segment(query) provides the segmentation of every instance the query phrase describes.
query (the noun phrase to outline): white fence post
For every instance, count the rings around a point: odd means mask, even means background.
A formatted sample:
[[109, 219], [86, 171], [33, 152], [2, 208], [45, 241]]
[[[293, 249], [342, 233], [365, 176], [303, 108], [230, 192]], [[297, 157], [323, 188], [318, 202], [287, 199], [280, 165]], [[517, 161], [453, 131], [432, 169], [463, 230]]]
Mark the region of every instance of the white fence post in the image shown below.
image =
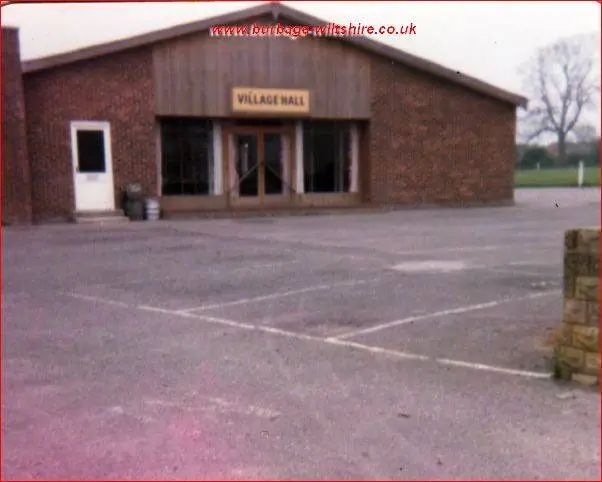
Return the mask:
[[583, 186], [584, 178], [584, 163], [583, 161], [579, 161], [578, 172], [578, 186], [581, 187]]

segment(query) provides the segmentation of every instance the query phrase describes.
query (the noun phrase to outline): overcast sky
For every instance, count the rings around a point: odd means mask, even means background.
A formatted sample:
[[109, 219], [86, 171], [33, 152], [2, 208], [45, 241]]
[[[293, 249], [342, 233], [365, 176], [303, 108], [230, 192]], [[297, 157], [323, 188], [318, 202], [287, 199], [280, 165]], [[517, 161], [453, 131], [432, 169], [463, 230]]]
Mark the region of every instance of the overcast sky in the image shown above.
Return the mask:
[[[282, 2], [324, 20], [345, 24], [350, 22], [376, 25], [404, 25], [412, 22], [416, 27], [416, 36], [377, 36], [378, 40], [517, 93], [525, 92], [517, 70], [537, 49], [562, 37], [581, 34], [600, 33], [601, 5], [597, 2], [416, 2], [296, 2]], [[10, 5], [2, 8], [2, 24], [21, 27], [22, 59], [26, 60], [142, 33], [221, 14], [254, 5], [259, 2], [180, 3], [176, 2], [159, 3], [113, 3]]]

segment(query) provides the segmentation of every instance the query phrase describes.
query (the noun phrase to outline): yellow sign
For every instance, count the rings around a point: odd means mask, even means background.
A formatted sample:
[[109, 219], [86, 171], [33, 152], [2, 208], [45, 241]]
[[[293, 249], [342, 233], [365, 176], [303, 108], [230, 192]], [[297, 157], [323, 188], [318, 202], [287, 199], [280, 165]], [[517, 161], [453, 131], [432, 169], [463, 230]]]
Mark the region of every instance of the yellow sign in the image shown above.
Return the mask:
[[236, 87], [232, 89], [232, 108], [233, 112], [257, 113], [292, 114], [302, 114], [310, 112], [310, 95], [308, 90], [261, 89], [244, 87]]

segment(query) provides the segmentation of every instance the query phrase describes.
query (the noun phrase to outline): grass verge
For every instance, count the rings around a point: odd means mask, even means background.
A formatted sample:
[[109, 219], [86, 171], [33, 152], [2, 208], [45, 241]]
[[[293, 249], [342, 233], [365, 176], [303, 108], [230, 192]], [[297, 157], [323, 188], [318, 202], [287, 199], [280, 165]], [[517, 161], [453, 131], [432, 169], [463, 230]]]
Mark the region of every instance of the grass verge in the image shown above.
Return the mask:
[[[515, 172], [515, 187], [577, 187], [578, 173], [578, 168], [555, 168], [557, 169], [525, 170], [519, 170]], [[584, 181], [583, 186], [586, 187], [600, 186], [600, 167], [588, 167], [584, 169]]]

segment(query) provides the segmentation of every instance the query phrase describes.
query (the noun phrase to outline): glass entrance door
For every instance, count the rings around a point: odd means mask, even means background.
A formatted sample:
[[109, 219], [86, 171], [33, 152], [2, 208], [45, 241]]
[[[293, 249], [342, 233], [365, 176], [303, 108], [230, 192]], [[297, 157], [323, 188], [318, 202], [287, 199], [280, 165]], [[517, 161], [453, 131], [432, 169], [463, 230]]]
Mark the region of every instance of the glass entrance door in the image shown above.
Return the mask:
[[259, 136], [255, 134], [235, 134], [235, 159], [234, 172], [236, 183], [235, 189], [240, 197], [259, 197]]
[[290, 188], [290, 166], [291, 162], [289, 136], [283, 132], [262, 131], [233, 132], [227, 135], [228, 139], [228, 148], [229, 196], [231, 205], [243, 207], [261, 207], [267, 204], [272, 205], [286, 202], [283, 198], [292, 192]]
[[279, 195], [283, 194], [284, 183], [283, 178], [283, 160], [284, 162], [282, 135], [277, 133], [267, 133], [263, 135], [263, 144], [264, 148], [263, 157], [264, 174], [265, 182], [265, 195]]

